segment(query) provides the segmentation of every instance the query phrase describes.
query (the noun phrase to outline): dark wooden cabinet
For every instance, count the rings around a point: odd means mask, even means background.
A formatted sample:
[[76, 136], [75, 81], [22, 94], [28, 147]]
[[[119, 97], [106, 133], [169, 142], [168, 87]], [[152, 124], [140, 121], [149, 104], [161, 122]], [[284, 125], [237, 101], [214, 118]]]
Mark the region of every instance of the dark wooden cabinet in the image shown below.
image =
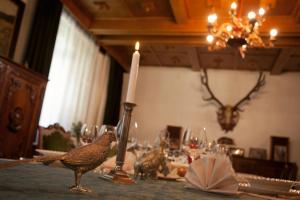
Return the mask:
[[232, 161], [233, 167], [237, 173], [238, 172], [245, 173], [254, 174], [266, 177], [285, 179], [292, 180], [296, 180], [297, 176], [297, 171], [298, 169], [296, 163], [291, 163], [281, 162], [266, 160], [249, 158], [239, 157], [232, 157]]
[[32, 157], [32, 146], [38, 124], [44, 94], [47, 82], [47, 79], [41, 75], [15, 63], [5, 58], [0, 57], [0, 157], [7, 158]]

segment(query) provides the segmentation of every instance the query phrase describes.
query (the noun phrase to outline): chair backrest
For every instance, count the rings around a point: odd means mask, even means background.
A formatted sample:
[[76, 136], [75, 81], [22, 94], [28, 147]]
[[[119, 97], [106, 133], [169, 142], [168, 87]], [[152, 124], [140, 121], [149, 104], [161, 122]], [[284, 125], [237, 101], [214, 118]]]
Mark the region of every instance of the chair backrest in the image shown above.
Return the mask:
[[226, 137], [220, 137], [217, 141], [218, 144], [235, 145], [234, 140], [232, 138]]
[[49, 126], [45, 128], [46, 127], [39, 127], [38, 133], [39, 137], [39, 139], [38, 148], [42, 149], [60, 151], [69, 151], [72, 147], [73, 149], [74, 145], [71, 139], [71, 133], [66, 131], [65, 130], [64, 128], [57, 123], [54, 124]]
[[182, 128], [181, 126], [172, 126], [168, 125], [167, 128], [166, 138], [167, 136], [169, 139], [169, 148], [172, 150], [176, 150], [180, 149], [181, 142]]

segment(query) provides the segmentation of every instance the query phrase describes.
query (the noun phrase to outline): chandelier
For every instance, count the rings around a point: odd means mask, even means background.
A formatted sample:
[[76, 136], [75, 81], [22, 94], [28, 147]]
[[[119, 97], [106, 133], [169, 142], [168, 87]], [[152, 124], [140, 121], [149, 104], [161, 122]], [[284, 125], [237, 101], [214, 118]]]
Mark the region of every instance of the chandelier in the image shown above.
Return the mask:
[[232, 2], [230, 8], [229, 12], [230, 18], [230, 22], [226, 22], [222, 24], [218, 27], [217, 22], [218, 17], [216, 13], [213, 13], [208, 16], [208, 31], [209, 33], [206, 39], [209, 45], [209, 50], [215, 50], [224, 48], [229, 47], [237, 48], [240, 52], [241, 56], [244, 58], [247, 48], [252, 48], [256, 47], [259, 48], [263, 48], [267, 46], [273, 47], [274, 42], [278, 33], [277, 29], [271, 29], [270, 32], [269, 42], [265, 43], [259, 35], [259, 29], [262, 25], [265, 20], [266, 9], [262, 8], [263, 7], [259, 8], [258, 12], [250, 11], [247, 16], [247, 18], [238, 17], [237, 12], [238, 5], [236, 2]]

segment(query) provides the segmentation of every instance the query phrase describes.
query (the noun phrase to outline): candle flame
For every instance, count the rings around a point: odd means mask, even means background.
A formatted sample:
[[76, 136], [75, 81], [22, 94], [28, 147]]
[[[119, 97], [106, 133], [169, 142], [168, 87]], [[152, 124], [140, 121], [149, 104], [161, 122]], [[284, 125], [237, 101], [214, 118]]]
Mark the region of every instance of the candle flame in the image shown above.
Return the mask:
[[138, 40], [135, 45], [135, 50], [137, 50], [138, 52], [140, 44]]

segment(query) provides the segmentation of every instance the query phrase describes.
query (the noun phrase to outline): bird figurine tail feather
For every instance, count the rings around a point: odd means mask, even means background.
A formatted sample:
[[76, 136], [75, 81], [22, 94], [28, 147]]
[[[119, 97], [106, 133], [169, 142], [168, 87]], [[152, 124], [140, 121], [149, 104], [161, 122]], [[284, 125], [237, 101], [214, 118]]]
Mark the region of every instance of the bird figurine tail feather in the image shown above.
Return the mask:
[[66, 167], [74, 171], [75, 175], [75, 185], [70, 188], [72, 191], [83, 192], [90, 192], [90, 190], [80, 186], [80, 180], [82, 175], [87, 172], [94, 169], [103, 163], [106, 159], [111, 149], [111, 143], [116, 140], [116, 132], [108, 131], [103, 133], [100, 137], [90, 144], [76, 148], [71, 150], [65, 154], [57, 156], [44, 156], [26, 160], [21, 160], [13, 161], [2, 163], [0, 163], [0, 169], [12, 167], [22, 164], [33, 162], [41, 162], [45, 164], [49, 164], [55, 161], [59, 161]]

